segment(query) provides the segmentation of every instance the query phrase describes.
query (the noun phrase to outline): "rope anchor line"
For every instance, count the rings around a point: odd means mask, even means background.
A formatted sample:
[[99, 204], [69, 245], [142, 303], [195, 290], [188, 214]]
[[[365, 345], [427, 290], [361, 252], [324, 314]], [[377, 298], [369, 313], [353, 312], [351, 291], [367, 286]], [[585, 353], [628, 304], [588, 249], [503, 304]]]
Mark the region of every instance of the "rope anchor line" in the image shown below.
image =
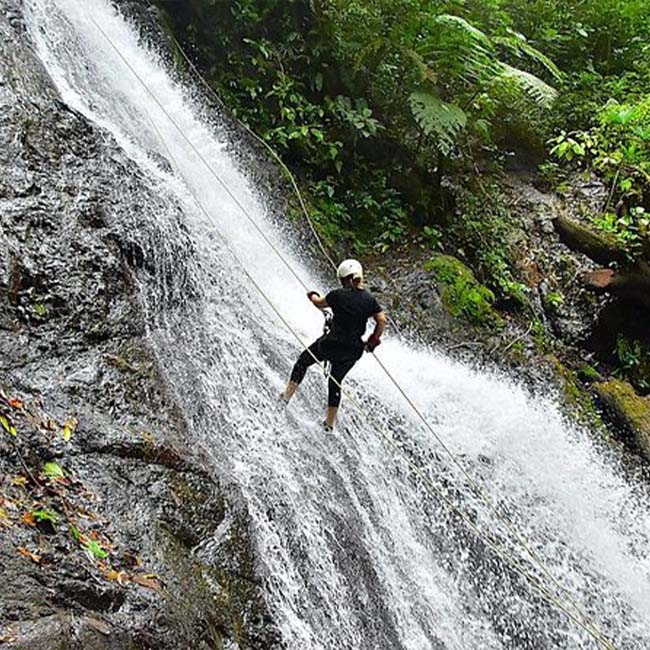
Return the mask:
[[[487, 506], [526, 551], [533, 561], [552, 582], [572, 601], [573, 595], [548, 569], [544, 562], [532, 548], [529, 542], [520, 531], [515, 528], [508, 515], [499, 508], [444, 442], [377, 356], [372, 356], [409, 405], [416, 413], [418, 418], [469, 483], [472, 489]], [[329, 253], [317, 231], [307, 209], [306, 204], [294, 175], [279, 155], [269, 143], [252, 130], [250, 126], [235, 117], [240, 126], [265, 148], [278, 163], [289, 179], [307, 223], [321, 251], [333, 270], [337, 269], [336, 263]], [[214, 88], [207, 82], [197, 67], [175, 36], [170, 34], [172, 42], [198, 81], [227, 113], [228, 108]], [[400, 339], [405, 340], [402, 330], [388, 314], [389, 323], [396, 331]], [[417, 340], [426, 347], [426, 344], [416, 330]], [[147, 0], [150, 6], [154, 7], [152, 0]], [[574, 601], [573, 606], [579, 610], [579, 606]], [[389, 278], [390, 283], [394, 286], [394, 282]]]
[[[506, 564], [529, 583], [543, 598], [591, 636], [605, 650], [617, 650], [615, 645], [601, 632], [597, 624], [578, 604], [570, 590], [560, 583], [522, 535], [498, 509], [490, 497], [464, 467], [428, 422], [420, 410], [377, 356], [372, 355], [427, 429], [462, 473], [476, 492], [519, 543], [529, 556], [532, 562], [565, 596], [565, 603], [559, 599], [489, 534], [478, 527], [469, 515], [453, 502], [410, 457], [406, 455], [392, 439], [386, 428], [381, 425], [377, 427], [359, 400], [330, 375], [330, 379], [336, 384], [360, 413], [364, 419], [411, 469], [419, 475], [434, 494], [462, 519], [466, 526], [485, 542]], [[307, 289], [307, 285], [242, 204], [180, 127], [169, 112], [91, 14], [91, 22], [134, 76], [209, 172], [227, 193], [266, 243], [303, 288]], [[317, 363], [322, 364], [308, 348], [298, 334], [250, 273], [220, 230], [191, 185], [186, 184], [198, 207], [211, 224], [224, 245], [244, 274], [276, 315], [303, 348], [309, 352]], [[177, 169], [177, 173], [183, 178], [182, 173], [164, 138], [147, 112], [149, 120]], [[333, 260], [327, 255], [333, 265]]]

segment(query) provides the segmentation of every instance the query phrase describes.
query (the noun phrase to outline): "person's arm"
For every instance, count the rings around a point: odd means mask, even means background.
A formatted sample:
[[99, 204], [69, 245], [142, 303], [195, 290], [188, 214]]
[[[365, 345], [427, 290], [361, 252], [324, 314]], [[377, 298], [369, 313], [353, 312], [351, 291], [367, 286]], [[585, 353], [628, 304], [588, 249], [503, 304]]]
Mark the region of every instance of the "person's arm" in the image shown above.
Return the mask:
[[329, 307], [327, 300], [315, 291], [310, 291], [307, 295], [308, 298], [317, 308], [322, 309]]
[[372, 316], [375, 321], [375, 328], [373, 332], [366, 342], [366, 349], [368, 352], [372, 352], [381, 344], [381, 337], [385, 330], [387, 322], [387, 317], [384, 311], [380, 311]]
[[382, 311], [372, 316], [375, 321], [375, 327], [374, 331], [372, 335], [378, 339], [380, 339], [384, 332], [387, 324], [387, 318], [386, 313]]

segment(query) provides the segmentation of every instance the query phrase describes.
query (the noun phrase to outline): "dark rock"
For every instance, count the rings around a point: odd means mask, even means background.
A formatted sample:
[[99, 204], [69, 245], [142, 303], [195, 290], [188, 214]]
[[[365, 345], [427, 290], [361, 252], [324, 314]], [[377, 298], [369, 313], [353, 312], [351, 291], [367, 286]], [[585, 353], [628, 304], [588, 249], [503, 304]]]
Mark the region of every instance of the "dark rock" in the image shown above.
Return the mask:
[[[0, 315], [1, 388], [24, 401], [28, 410], [14, 413], [2, 397], [0, 407], [19, 426], [15, 440], [0, 436], [0, 489], [24, 500], [27, 508], [47, 508], [57, 513], [57, 521], [30, 526], [22, 520], [23, 509], [10, 512], [11, 524], [0, 537], [3, 588], [0, 592], [0, 635], [8, 648], [116, 649], [241, 647], [267, 649], [279, 646], [278, 636], [264, 603], [246, 511], [236, 491], [222, 486], [214, 466], [194, 449], [184, 419], [145, 336], [145, 320], [136, 275], [147, 274], [168, 285], [170, 300], [181, 291], [190, 296], [196, 292], [189, 279], [158, 273], [152, 253], [161, 240], [155, 224], [138, 205], [161, 205], [145, 176], [108, 135], [61, 102], [26, 40], [17, 1], [0, 0], [0, 179]], [[103, 566], [71, 533], [72, 526], [88, 537], [94, 533], [111, 545]], [[44, 488], [42, 463], [55, 460], [65, 471], [66, 485]], [[173, 243], [181, 257], [194, 254], [181, 226]], [[62, 423], [74, 416], [79, 422], [68, 444], [61, 437]], [[136, 577], [122, 584], [105, 576], [110, 568]], [[230, 539], [217, 554], [207, 551], [216, 539]], [[24, 476], [25, 486], [11, 484], [9, 477]]]

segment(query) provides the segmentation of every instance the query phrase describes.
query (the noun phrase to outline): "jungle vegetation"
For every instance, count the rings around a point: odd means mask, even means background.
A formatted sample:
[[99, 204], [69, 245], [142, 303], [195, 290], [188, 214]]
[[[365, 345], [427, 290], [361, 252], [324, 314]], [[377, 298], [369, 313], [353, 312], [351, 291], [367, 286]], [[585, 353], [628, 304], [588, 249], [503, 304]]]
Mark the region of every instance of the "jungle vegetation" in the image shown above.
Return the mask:
[[[182, 2], [158, 1], [172, 30], [229, 109], [275, 149], [303, 187], [313, 219], [327, 244], [360, 254], [373, 250], [383, 252], [411, 240], [435, 253], [457, 252], [487, 290], [476, 293], [478, 304], [458, 307], [461, 313], [489, 314], [485, 301], [514, 309], [526, 309], [526, 292], [508, 236], [510, 219], [498, 182], [498, 173], [512, 165], [527, 165], [547, 187], [562, 193], [576, 174], [595, 177], [607, 186], [608, 202], [588, 218], [591, 226], [617, 243], [630, 265], [650, 257], [650, 13], [646, 0], [235, 0], [187, 0]], [[646, 353], [632, 341], [622, 341], [622, 364], [634, 363]], [[553, 293], [549, 299], [560, 305], [563, 297]]]

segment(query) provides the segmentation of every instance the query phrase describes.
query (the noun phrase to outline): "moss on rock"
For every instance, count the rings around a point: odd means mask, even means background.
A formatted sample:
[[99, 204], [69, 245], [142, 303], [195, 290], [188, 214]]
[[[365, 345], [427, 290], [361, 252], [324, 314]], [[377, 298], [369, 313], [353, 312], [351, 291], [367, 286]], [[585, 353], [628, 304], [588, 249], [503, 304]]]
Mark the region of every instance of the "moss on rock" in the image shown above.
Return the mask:
[[638, 396], [631, 385], [624, 381], [614, 379], [609, 381], [601, 383], [595, 385], [595, 390], [605, 410], [612, 420], [630, 437], [632, 442], [646, 459], [650, 461], [650, 398]]
[[501, 321], [492, 307], [495, 297], [492, 291], [477, 281], [472, 271], [459, 260], [451, 255], [436, 254], [425, 265], [425, 270], [433, 274], [436, 279], [443, 287], [442, 297], [444, 305], [453, 316], [463, 318], [469, 322], [478, 325], [496, 325]]
[[551, 354], [546, 357], [553, 367], [556, 376], [561, 379], [564, 402], [567, 407], [570, 411], [579, 421], [592, 426], [600, 428], [603, 423], [590, 394], [583, 386], [580, 381], [579, 373], [573, 370], [560, 361], [557, 356]]

